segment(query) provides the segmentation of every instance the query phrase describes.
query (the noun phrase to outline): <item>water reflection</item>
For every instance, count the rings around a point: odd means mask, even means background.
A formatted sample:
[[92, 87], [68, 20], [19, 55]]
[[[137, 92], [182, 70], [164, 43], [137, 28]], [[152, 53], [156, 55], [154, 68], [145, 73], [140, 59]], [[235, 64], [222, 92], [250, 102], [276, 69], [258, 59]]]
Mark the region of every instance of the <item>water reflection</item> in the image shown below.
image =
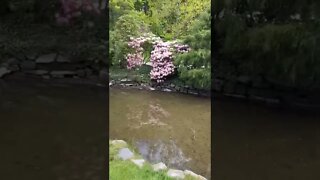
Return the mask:
[[[149, 103], [139, 104], [141, 105], [135, 106], [131, 106], [127, 105], [128, 111], [127, 115], [127, 119], [131, 122], [131, 127], [137, 129], [138, 129], [145, 126], [167, 126], [169, 125], [163, 121], [167, 120], [170, 116], [170, 113], [166, 110], [160, 104], [155, 101], [149, 101]], [[169, 127], [166, 128], [170, 128], [170, 125]]]
[[153, 92], [133, 90], [128, 90], [110, 89], [110, 139], [122, 139], [136, 146], [137, 149], [145, 158], [153, 163], [163, 162], [171, 168], [183, 169], [189, 169], [210, 179], [210, 163], [211, 147], [210, 142], [211, 118], [211, 104], [210, 99], [206, 99], [178, 94], [170, 93]]
[[320, 179], [319, 169], [320, 163], [320, 128], [319, 113], [315, 113], [299, 111], [290, 111], [265, 107], [254, 104], [232, 101], [215, 101], [213, 111], [215, 122], [214, 130], [215, 140], [214, 160], [215, 178], [227, 180], [239, 179], [270, 180], [285, 180], [283, 179], [298, 180], [303, 179], [307, 180]]
[[152, 163], [167, 162], [167, 166], [171, 167], [175, 167], [181, 169], [186, 169], [187, 167], [187, 163], [192, 159], [186, 157], [181, 148], [179, 148], [175, 142], [175, 141], [171, 140], [167, 141], [157, 140], [159, 141], [138, 140], [136, 143], [136, 147], [137, 147], [142, 156]]
[[29, 179], [62, 180], [96, 180], [105, 179], [105, 166], [106, 130], [105, 130], [107, 114], [106, 113], [107, 102], [106, 89], [93, 87], [77, 86], [69, 86], [59, 87], [53, 84], [36, 82], [25, 81], [23, 82], [10, 82], [0, 85], [0, 118], [0, 141], [3, 145], [0, 149], [1, 160], [0, 167], [0, 179], [7, 180]]

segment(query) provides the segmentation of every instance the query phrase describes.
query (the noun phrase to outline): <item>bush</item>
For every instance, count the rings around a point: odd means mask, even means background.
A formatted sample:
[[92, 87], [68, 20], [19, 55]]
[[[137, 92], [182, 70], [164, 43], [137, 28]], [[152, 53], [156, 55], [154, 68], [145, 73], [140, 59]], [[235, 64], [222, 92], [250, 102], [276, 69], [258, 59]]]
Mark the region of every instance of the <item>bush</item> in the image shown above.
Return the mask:
[[116, 23], [113, 31], [110, 31], [110, 40], [109, 45], [110, 49], [111, 61], [112, 65], [118, 65], [116, 66], [126, 67], [125, 55], [129, 52], [129, 48], [127, 44], [129, 42], [130, 38], [131, 37], [138, 36], [144, 33], [149, 32], [149, 26], [145, 23], [144, 18], [145, 15], [142, 13], [134, 11], [131, 11], [131, 12], [120, 17]]
[[182, 54], [178, 55], [175, 60], [176, 65], [178, 70], [179, 78], [185, 82], [188, 85], [201, 89], [205, 89], [210, 90], [211, 86], [211, 27], [210, 10], [201, 14], [198, 20], [193, 23], [191, 29], [191, 35], [185, 37], [184, 43], [188, 44], [192, 48], [189, 52]]

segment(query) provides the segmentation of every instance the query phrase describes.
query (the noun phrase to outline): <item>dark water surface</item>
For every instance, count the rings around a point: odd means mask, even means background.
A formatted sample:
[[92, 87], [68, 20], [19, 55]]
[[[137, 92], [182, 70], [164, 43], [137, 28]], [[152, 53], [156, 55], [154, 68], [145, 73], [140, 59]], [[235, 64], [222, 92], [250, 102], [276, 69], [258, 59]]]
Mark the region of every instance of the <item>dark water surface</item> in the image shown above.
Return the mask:
[[107, 138], [106, 132], [107, 118], [107, 111], [108, 105], [106, 88], [75, 86], [71, 86], [46, 84], [38, 82], [28, 82], [10, 83], [0, 82], [0, 140], [1, 144], [0, 153], [0, 179], [5, 180], [16, 180], [21, 179], [44, 180], [52, 179], [59, 180], [98, 180], [106, 178], [105, 171], [106, 153], [107, 142], [103, 143]]
[[152, 163], [164, 162], [169, 167], [183, 170], [189, 169], [210, 179], [211, 143], [211, 102], [209, 98], [202, 98], [172, 93], [155, 92], [149, 91], [130, 90], [110, 89], [110, 139], [122, 139], [131, 143], [143, 157]]
[[294, 110], [283, 110], [265, 107], [257, 105], [240, 102], [222, 101], [213, 101], [213, 132], [214, 138], [213, 173], [213, 177], [218, 180], [316, 180], [320, 179], [320, 122], [319, 113]]

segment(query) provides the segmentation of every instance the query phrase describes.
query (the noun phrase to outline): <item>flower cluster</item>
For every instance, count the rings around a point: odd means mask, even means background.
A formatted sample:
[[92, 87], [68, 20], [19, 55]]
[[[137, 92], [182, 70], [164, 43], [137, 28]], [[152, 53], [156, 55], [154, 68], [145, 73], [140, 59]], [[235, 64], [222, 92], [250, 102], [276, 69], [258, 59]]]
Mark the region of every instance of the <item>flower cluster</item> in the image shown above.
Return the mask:
[[60, 0], [61, 7], [58, 13], [57, 12], [55, 16], [58, 24], [68, 24], [75, 18], [81, 16], [82, 12], [92, 12], [97, 14], [101, 13], [100, 12], [99, 8], [95, 6], [92, 0]]
[[134, 50], [134, 52], [126, 55], [127, 63], [127, 69], [131, 69], [136, 67], [137, 66], [141, 66], [143, 63], [143, 53], [144, 49], [142, 47], [145, 42], [156, 42], [161, 38], [156, 37], [154, 34], [150, 33], [146, 33], [141, 36], [142, 37], [135, 38], [131, 37], [129, 43], [128, 41], [128, 46]]
[[142, 52], [134, 52], [136, 53], [131, 53], [127, 54], [126, 58], [128, 63], [127, 64], [127, 69], [131, 69], [137, 66], [141, 66], [143, 61], [143, 57]]
[[173, 52], [182, 53], [190, 51], [189, 46], [180, 44], [174, 41], [163, 42], [161, 38], [156, 36], [152, 34], [145, 34], [138, 38], [130, 38], [130, 42], [128, 42], [128, 46], [134, 49], [134, 53], [130, 53], [126, 55], [127, 63], [127, 69], [131, 69], [137, 66], [141, 66], [143, 63], [143, 50], [142, 46], [145, 42], [149, 42], [153, 45], [153, 49], [151, 52], [150, 60], [152, 67], [150, 74], [151, 79], [156, 80], [158, 83], [163, 82], [166, 77], [174, 73], [175, 67], [173, 63]]
[[143, 37], [138, 37], [140, 38], [130, 38], [130, 40], [132, 41], [128, 42], [128, 46], [135, 50], [134, 51], [134, 52], [126, 55], [127, 63], [127, 69], [131, 69], [136, 67], [137, 66], [141, 66], [143, 62], [143, 50], [142, 46], [146, 41], [147, 40]]
[[151, 58], [150, 60], [152, 64], [152, 68], [153, 67], [150, 73], [151, 79], [153, 79], [157, 81], [159, 83], [164, 81], [164, 78], [173, 73], [174, 73], [174, 70], [175, 66], [174, 66], [172, 58], [173, 54], [172, 55], [170, 43], [166, 42], [158, 42], [158, 43], [154, 45], [154, 49], [151, 53]]
[[172, 45], [175, 46], [173, 47], [177, 49], [175, 50], [179, 53], [183, 53], [188, 52], [191, 50], [189, 46], [187, 45], [177, 44]]

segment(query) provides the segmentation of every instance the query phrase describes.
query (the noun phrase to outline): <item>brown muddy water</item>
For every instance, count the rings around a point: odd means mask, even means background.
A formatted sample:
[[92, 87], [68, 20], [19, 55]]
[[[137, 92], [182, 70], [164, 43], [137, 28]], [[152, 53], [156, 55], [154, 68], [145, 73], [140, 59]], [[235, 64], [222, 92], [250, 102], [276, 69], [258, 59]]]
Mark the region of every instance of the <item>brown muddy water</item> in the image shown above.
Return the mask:
[[0, 81], [0, 140], [1, 144], [0, 153], [0, 180], [16, 180], [20, 179], [31, 180], [106, 180], [106, 162], [107, 134], [106, 130], [107, 122], [107, 113], [106, 109], [108, 106], [107, 89], [98, 87], [58, 85], [37, 82], [23, 81], [17, 83]]
[[188, 169], [193, 171], [210, 179], [211, 173], [210, 163], [211, 161], [211, 102], [209, 98], [201, 98], [193, 96], [170, 93], [149, 91], [110, 89], [109, 99], [110, 103], [109, 135], [111, 139], [121, 139], [126, 141], [133, 145], [140, 154], [151, 163], [155, 163], [164, 162], [170, 168], [174, 168], [183, 170]]
[[274, 108], [246, 102], [226, 101], [215, 100], [213, 103], [213, 143], [213, 175], [214, 179], [220, 180], [320, 180], [320, 122], [319, 113], [315, 112], [300, 110]]

